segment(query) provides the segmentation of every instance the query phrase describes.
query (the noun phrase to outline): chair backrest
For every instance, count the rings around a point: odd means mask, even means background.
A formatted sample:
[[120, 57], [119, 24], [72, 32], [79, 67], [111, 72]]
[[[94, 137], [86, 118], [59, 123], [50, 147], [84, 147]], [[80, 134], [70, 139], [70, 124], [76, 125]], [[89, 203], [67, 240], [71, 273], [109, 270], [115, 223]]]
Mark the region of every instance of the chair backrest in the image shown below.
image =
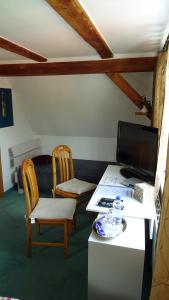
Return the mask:
[[31, 159], [25, 159], [22, 164], [22, 176], [24, 189], [26, 201], [26, 214], [28, 218], [32, 211], [35, 207], [39, 199], [39, 193], [36, 175], [34, 167], [34, 165]]
[[74, 176], [74, 170], [72, 157], [72, 153], [70, 148], [66, 145], [59, 145], [54, 148], [52, 152], [52, 159], [53, 177], [53, 186], [56, 186], [57, 184], [57, 163], [58, 161], [59, 169], [60, 183], [61, 183], [73, 178]]

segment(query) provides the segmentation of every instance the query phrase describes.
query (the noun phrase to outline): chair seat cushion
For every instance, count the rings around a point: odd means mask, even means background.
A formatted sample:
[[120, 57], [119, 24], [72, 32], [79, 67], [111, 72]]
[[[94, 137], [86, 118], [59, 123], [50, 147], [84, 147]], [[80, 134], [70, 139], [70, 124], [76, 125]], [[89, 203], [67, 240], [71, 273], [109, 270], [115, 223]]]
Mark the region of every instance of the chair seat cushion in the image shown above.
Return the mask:
[[72, 221], [76, 206], [76, 201], [75, 199], [67, 198], [40, 198], [36, 206], [32, 212], [30, 216], [30, 218], [49, 219], [68, 219]]
[[90, 191], [96, 188], [96, 186], [95, 184], [84, 181], [74, 178], [72, 179], [67, 181], [56, 186], [56, 188], [57, 188], [65, 192], [69, 192], [74, 193], [79, 195], [86, 192]]

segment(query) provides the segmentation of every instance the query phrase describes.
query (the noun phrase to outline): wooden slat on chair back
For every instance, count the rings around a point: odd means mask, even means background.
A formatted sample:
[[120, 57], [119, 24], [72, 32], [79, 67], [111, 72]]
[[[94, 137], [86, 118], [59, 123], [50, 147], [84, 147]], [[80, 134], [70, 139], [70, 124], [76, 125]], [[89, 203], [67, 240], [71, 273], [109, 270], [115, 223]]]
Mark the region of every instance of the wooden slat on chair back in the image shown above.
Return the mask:
[[36, 205], [39, 199], [39, 193], [36, 175], [33, 163], [31, 159], [25, 159], [22, 164], [22, 174], [24, 190], [25, 192], [26, 204], [27, 218]]
[[56, 147], [55, 147], [52, 153], [53, 172], [53, 183], [55, 187], [57, 185], [56, 172], [56, 160], [58, 159], [59, 164], [59, 168], [60, 180], [61, 183], [73, 178], [74, 176], [74, 170], [73, 165], [72, 154], [71, 150], [68, 146], [64, 145], [60, 145]]

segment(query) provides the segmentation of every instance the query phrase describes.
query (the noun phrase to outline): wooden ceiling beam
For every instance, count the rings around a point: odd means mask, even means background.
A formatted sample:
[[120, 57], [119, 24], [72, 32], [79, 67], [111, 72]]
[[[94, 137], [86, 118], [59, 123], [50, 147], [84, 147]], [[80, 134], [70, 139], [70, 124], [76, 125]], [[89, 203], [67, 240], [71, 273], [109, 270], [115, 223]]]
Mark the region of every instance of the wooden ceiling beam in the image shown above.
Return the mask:
[[[102, 58], [108, 58], [113, 57], [113, 53], [92, 21], [78, 0], [46, 0], [55, 11], [63, 17], [65, 21], [81, 35], [85, 41], [89, 44], [99, 53]], [[119, 74], [114, 74], [112, 77], [112, 74], [106, 74], [138, 107], [142, 107], [143, 100], [141, 95], [139, 95], [131, 85]], [[137, 93], [137, 97], [133, 96], [131, 95], [136, 95]], [[135, 102], [135, 97], [137, 99]]]
[[80, 36], [98, 52], [102, 58], [109, 58], [113, 57], [113, 55], [112, 51], [107, 44], [97, 29], [80, 3], [76, 0], [46, 0], [53, 8], [57, 13], [61, 15], [64, 19]]
[[[126, 81], [124, 86], [124, 79], [122, 78], [120, 82], [121, 75], [117, 74], [117, 72], [148, 72], [153, 71], [156, 65], [157, 57], [144, 57], [139, 58], [119, 59], [111, 59], [88, 61], [82, 61], [60, 62], [37, 63], [17, 64], [0, 64], [0, 76], [33, 76], [62, 75], [85, 74], [89, 74], [108, 73], [109, 78], [113, 80], [123, 91], [124, 93], [132, 95], [133, 88], [131, 92]], [[137, 98], [136, 103], [139, 107], [139, 102]]]
[[3, 37], [0, 37], [0, 48], [2, 48], [6, 50], [17, 54], [25, 57], [36, 61], [39, 62], [46, 62], [47, 60], [48, 59], [44, 57], [35, 52], [32, 51], [24, 47], [9, 40]]

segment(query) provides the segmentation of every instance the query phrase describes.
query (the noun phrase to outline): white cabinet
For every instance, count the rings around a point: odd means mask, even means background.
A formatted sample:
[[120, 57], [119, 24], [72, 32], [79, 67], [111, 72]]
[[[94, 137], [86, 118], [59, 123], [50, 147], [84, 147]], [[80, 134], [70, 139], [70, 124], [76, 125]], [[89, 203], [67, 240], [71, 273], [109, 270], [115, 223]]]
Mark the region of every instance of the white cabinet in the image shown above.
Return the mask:
[[[127, 226], [126, 231], [114, 238], [109, 240], [101, 240], [93, 231], [91, 234], [88, 241], [88, 300], [141, 300], [144, 265], [145, 245], [145, 219], [149, 219], [150, 231], [150, 237], [152, 237], [153, 226], [156, 215], [155, 207], [153, 199], [149, 198], [140, 203], [128, 194], [123, 198], [124, 204], [123, 216], [127, 222]], [[86, 210], [101, 213], [107, 213], [109, 208], [104, 208], [97, 205], [101, 197], [107, 197], [114, 198], [117, 194], [117, 189], [124, 188], [121, 183], [124, 179], [120, 173], [120, 166], [113, 165], [109, 165], [99, 183], [99, 184], [87, 206]]]
[[92, 231], [88, 241], [88, 300], [140, 300], [141, 298], [144, 265], [145, 243], [144, 219], [126, 217], [127, 227], [125, 231], [118, 236], [112, 239], [104, 240], [100, 238]]

